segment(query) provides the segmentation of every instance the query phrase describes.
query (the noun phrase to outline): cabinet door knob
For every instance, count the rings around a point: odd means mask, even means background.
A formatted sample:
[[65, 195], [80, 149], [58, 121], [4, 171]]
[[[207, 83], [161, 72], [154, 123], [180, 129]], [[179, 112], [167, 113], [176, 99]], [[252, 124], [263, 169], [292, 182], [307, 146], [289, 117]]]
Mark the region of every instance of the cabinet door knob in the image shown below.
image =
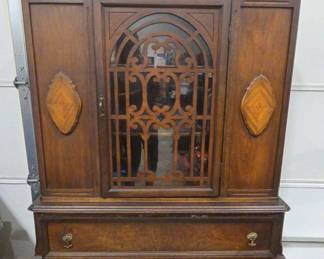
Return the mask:
[[72, 233], [67, 233], [63, 235], [62, 240], [64, 244], [64, 248], [67, 248], [68, 249], [72, 247], [73, 246], [72, 243], [73, 236]]
[[247, 237], [247, 238], [249, 241], [248, 245], [251, 247], [255, 247], [257, 245], [256, 242], [257, 237], [258, 239], [258, 234], [256, 232], [252, 232], [248, 234]]
[[100, 117], [104, 117], [105, 115], [104, 99], [103, 95], [102, 97], [101, 95], [98, 100], [99, 115]]

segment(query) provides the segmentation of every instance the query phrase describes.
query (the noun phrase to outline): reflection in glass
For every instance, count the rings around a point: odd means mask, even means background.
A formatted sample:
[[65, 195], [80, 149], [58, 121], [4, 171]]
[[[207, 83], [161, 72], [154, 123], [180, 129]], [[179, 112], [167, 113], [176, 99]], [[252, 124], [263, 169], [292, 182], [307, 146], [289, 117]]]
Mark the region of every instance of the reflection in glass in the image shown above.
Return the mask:
[[213, 86], [214, 79], [211, 55], [207, 44], [193, 26], [181, 18], [170, 14], [156, 14], [142, 18], [128, 28], [129, 32], [121, 36], [113, 50], [111, 60], [111, 68], [109, 73], [110, 91], [112, 167], [112, 177], [113, 185], [124, 188], [134, 188], [144, 186], [151, 188], [159, 186], [198, 186], [208, 186], [210, 182], [210, 175], [209, 152], [212, 141], [210, 137], [210, 124], [213, 116], [212, 112]]

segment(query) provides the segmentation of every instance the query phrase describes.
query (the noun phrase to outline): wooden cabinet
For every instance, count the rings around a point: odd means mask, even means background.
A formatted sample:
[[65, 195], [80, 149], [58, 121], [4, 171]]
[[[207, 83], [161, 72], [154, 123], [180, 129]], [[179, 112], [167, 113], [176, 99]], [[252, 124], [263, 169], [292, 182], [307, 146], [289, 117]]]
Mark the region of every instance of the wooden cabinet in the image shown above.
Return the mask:
[[35, 216], [37, 240], [36, 255], [46, 258], [282, 258], [281, 239], [284, 213], [289, 208], [278, 196], [278, 189], [299, 9], [299, 0], [274, 0], [270, 1], [246, 0], [183, 0], [179, 1], [119, 0], [22, 0], [27, 47], [41, 185], [41, 196], [32, 206]]

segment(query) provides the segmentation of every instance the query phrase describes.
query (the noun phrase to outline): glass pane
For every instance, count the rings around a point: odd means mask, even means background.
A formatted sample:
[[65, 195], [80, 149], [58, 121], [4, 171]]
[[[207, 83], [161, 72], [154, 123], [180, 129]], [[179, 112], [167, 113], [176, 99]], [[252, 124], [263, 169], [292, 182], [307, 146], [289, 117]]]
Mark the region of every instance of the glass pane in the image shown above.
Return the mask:
[[209, 151], [212, 144], [210, 136], [210, 126], [213, 116], [212, 108], [214, 77], [210, 52], [206, 43], [194, 27], [181, 18], [170, 14], [154, 14], [140, 19], [128, 28], [128, 32], [122, 35], [117, 41], [112, 53], [109, 78], [111, 114], [112, 172], [113, 188], [157, 188], [161, 186], [176, 187], [205, 187], [210, 185], [210, 178]]

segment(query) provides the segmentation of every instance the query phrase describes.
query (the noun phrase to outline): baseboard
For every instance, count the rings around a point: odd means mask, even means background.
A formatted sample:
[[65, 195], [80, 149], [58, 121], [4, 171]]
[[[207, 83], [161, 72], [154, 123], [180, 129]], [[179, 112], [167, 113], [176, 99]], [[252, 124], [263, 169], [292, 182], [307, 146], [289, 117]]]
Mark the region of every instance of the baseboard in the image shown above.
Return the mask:
[[0, 184], [16, 185], [20, 185], [27, 184], [27, 176], [26, 178], [24, 177], [12, 177], [4, 176], [0, 176]]
[[324, 92], [324, 84], [293, 84], [291, 90], [291, 91], [302, 92]]
[[311, 244], [319, 244], [324, 245], [324, 236], [323, 238], [319, 237], [291, 237], [285, 236], [282, 238], [282, 242], [285, 243], [294, 243]]
[[10, 88], [14, 87], [13, 81], [15, 80], [10, 81], [0, 80], [0, 87], [10, 87]]
[[324, 189], [324, 179], [314, 180], [316, 179], [282, 179], [280, 185], [281, 188], [297, 188], [320, 189]]

